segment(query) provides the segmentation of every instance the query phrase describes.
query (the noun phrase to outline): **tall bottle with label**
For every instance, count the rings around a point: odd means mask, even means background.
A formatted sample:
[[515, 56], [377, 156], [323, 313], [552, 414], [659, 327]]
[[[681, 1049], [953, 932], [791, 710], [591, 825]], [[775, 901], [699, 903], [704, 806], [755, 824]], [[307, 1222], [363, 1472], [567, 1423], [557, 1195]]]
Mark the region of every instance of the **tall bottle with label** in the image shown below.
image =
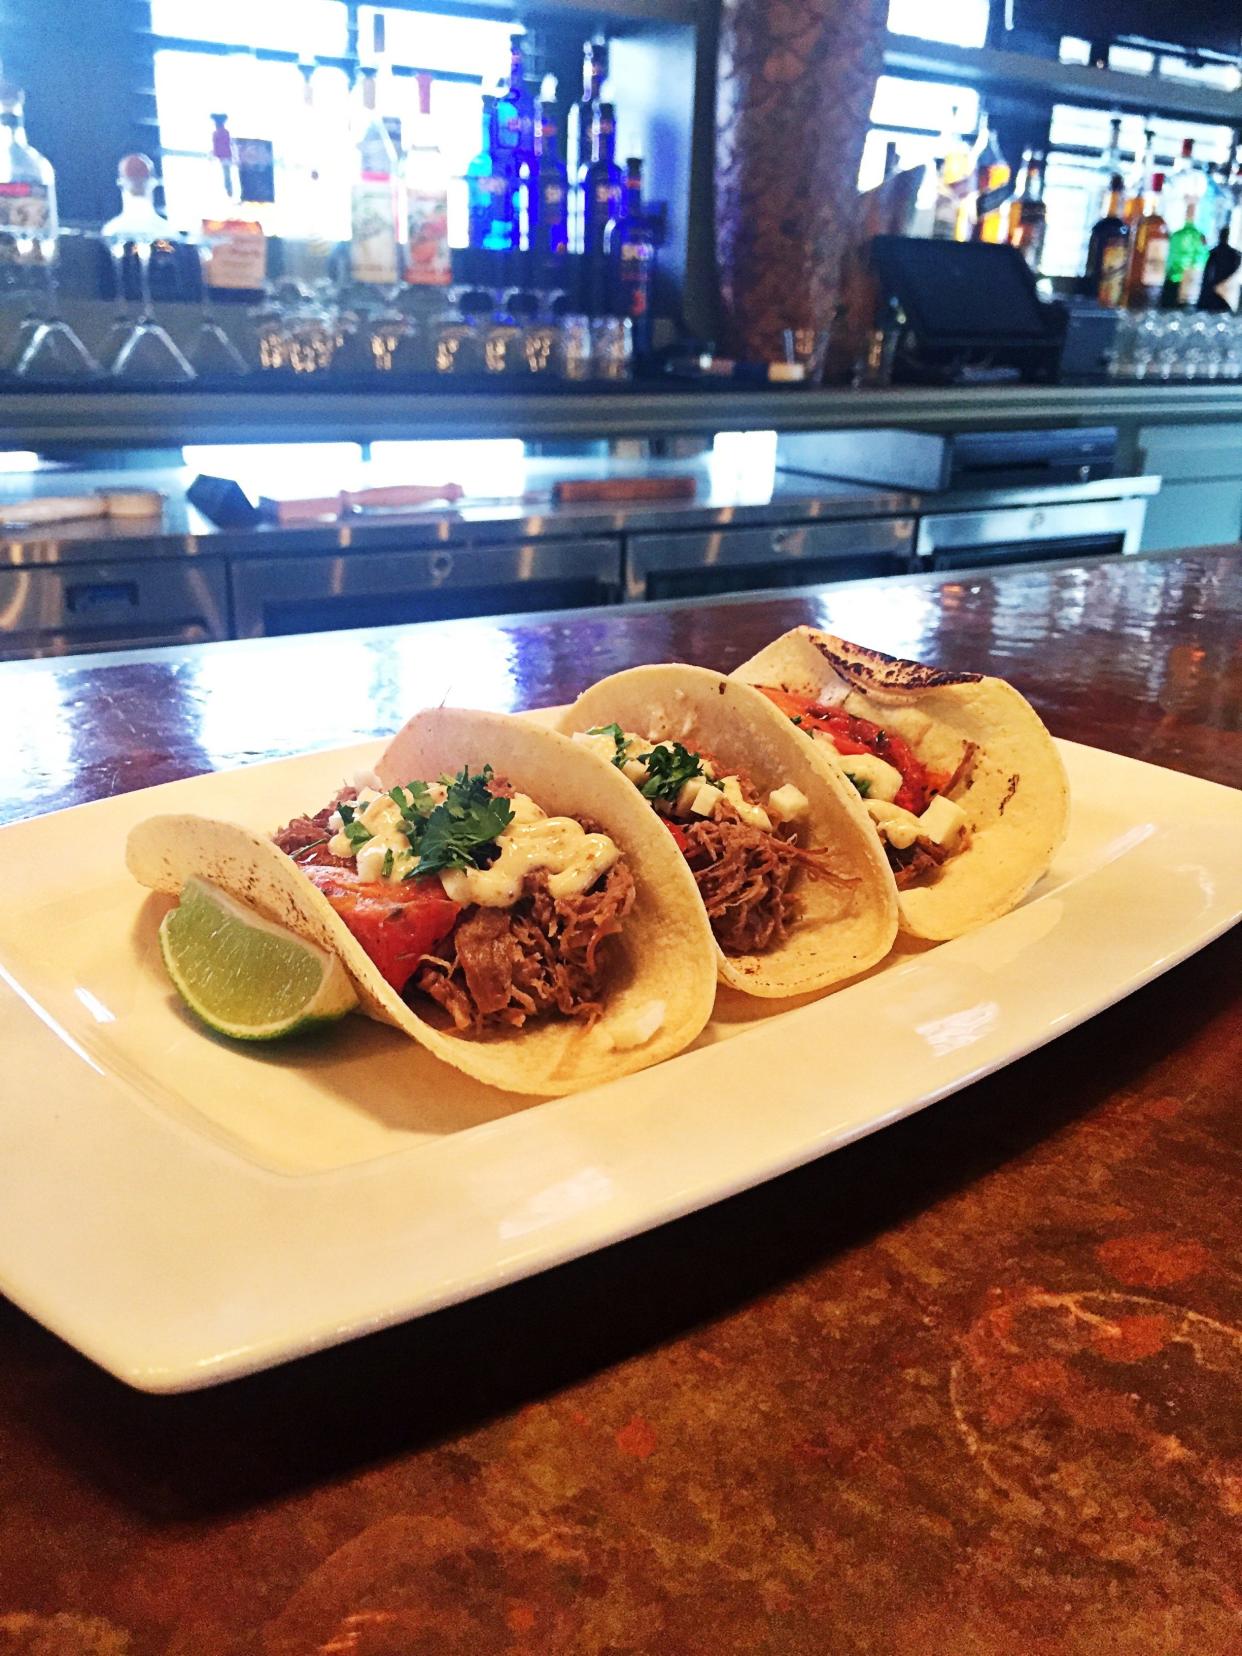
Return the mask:
[[1012, 169], [1004, 156], [984, 114], [981, 118], [979, 141], [975, 166], [976, 190], [973, 239], [993, 243], [1003, 243], [1008, 239], [1009, 221], [1009, 205], [1015, 192]]
[[1125, 301], [1131, 229], [1125, 218], [1126, 194], [1124, 180], [1120, 173], [1113, 173], [1111, 180], [1111, 190], [1100, 217], [1092, 228], [1088, 247], [1083, 287], [1084, 294], [1106, 308], [1121, 308]]
[[1044, 200], [1043, 156], [1028, 150], [1024, 155], [1017, 196], [1012, 206], [1009, 240], [1021, 253], [1029, 268], [1036, 273], [1040, 270], [1047, 227], [1047, 212]]
[[403, 192], [396, 149], [389, 131], [377, 107], [376, 78], [374, 68], [363, 68], [360, 73], [359, 103], [356, 121], [355, 163], [351, 194], [350, 268], [353, 281], [380, 286], [393, 286], [401, 275], [406, 229]]
[[1140, 310], [1158, 308], [1161, 302], [1168, 265], [1170, 236], [1162, 210], [1164, 181], [1163, 172], [1153, 175], [1151, 191], [1147, 198], [1144, 212], [1133, 229], [1131, 253], [1127, 289], [1127, 303], [1130, 308]]
[[432, 77], [426, 72], [417, 75], [417, 105], [405, 161], [407, 224], [405, 281], [414, 286], [444, 287], [452, 283], [451, 257], [448, 238], [448, 170], [434, 130], [431, 107]]
[[607, 309], [609, 297], [608, 267], [604, 235], [609, 224], [624, 218], [625, 198], [625, 176], [615, 160], [615, 109], [609, 102], [600, 105], [592, 133], [592, 160], [584, 176], [583, 203], [587, 309], [591, 315], [603, 315]]
[[1163, 301], [1166, 308], [1194, 307], [1198, 301], [1209, 251], [1206, 238], [1196, 221], [1201, 199], [1192, 194], [1186, 194], [1183, 207], [1184, 222], [1170, 237]]
[[634, 352], [640, 357], [650, 354], [652, 323], [651, 304], [656, 255], [655, 241], [643, 209], [642, 192], [642, 160], [637, 158], [627, 158], [623, 215], [609, 224], [606, 234], [606, 251], [609, 262], [612, 292], [612, 308], [616, 314], [631, 319]]
[[955, 105], [950, 122], [937, 147], [939, 158], [931, 232], [933, 239], [958, 240], [969, 239], [968, 205], [972, 194], [974, 175], [974, 158], [962, 132], [959, 111]]
[[56, 255], [59, 228], [55, 176], [51, 163], [27, 141], [24, 120], [24, 92], [10, 82], [0, 82], [0, 243], [8, 261], [50, 267]]
[[506, 174], [512, 174], [517, 232], [516, 245], [524, 251], [530, 249], [533, 221], [538, 208], [535, 190], [535, 140], [536, 110], [534, 100], [527, 86], [522, 35], [511, 36], [509, 80], [498, 95], [495, 108], [495, 142], [504, 157]]
[[591, 160], [591, 137], [598, 115], [608, 71], [608, 48], [605, 42], [597, 40], [583, 43], [583, 82], [581, 95], [569, 109], [566, 131], [566, 170], [570, 187], [569, 210], [569, 245], [572, 252], [581, 253], [583, 249], [584, 222], [582, 189], [586, 170]]
[[212, 114], [211, 148], [216, 165], [214, 187], [208, 194], [205, 216], [202, 221], [203, 279], [212, 297], [231, 303], [253, 304], [263, 296], [267, 274], [267, 236], [256, 210], [242, 198], [242, 174], [226, 113]]
[[536, 151], [535, 190], [537, 201], [532, 243], [536, 284], [550, 289], [561, 286], [569, 240], [568, 222], [569, 192], [567, 169], [559, 154], [555, 104], [556, 81], [549, 75], [542, 86], [535, 128]]
[[468, 238], [471, 249], [506, 252], [516, 247], [516, 215], [515, 198], [516, 180], [512, 173], [511, 151], [496, 142], [497, 99], [484, 95], [482, 102], [482, 129], [480, 150], [468, 166], [466, 176], [468, 199]]

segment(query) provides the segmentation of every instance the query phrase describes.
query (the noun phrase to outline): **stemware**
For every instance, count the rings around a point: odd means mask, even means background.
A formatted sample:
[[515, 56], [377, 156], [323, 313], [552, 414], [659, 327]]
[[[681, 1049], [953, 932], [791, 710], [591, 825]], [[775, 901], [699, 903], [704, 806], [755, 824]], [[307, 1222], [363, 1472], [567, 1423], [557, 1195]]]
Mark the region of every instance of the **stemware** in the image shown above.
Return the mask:
[[150, 257], [153, 243], [148, 240], [134, 239], [128, 242], [114, 240], [111, 245], [117, 268], [118, 287], [123, 289], [125, 251], [127, 245], [133, 248], [139, 277], [140, 307], [120, 345], [110, 370], [114, 378], [139, 381], [189, 381], [195, 378], [195, 369], [167, 332], [153, 317], [150, 284]]

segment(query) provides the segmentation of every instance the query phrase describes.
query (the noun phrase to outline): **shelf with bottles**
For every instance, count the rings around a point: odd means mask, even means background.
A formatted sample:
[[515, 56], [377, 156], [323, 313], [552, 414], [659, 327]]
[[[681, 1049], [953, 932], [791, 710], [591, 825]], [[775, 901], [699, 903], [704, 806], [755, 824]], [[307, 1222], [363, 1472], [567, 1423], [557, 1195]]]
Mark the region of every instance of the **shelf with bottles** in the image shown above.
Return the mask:
[[889, 73], [1004, 91], [1025, 93], [1050, 100], [1054, 99], [1242, 126], [1242, 93], [1154, 75], [1139, 75], [1002, 49], [939, 44], [908, 36], [889, 35], [883, 58]]

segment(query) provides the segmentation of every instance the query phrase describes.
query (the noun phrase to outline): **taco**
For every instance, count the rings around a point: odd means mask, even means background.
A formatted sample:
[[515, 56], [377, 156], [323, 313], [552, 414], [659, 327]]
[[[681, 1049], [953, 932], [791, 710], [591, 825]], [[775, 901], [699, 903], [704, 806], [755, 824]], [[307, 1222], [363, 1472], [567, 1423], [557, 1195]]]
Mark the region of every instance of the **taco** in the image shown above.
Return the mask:
[[585, 692], [560, 718], [559, 726], [602, 765], [626, 777], [686, 860], [711, 923], [721, 980], [754, 996], [783, 997], [823, 989], [869, 968], [889, 952], [896, 933], [896, 893], [891, 875], [856, 791], [840, 775], [820, 762], [764, 696], [722, 675], [695, 666], [665, 665], [636, 668], [604, 679]]
[[1001, 916], [1017, 905], [1047, 870], [1068, 829], [1067, 775], [1051, 736], [1029, 703], [1007, 681], [974, 673], [953, 673], [890, 657], [804, 626], [779, 638], [737, 669], [733, 676], [759, 688], [856, 787], [880, 837], [898, 888], [902, 930], [929, 941], [952, 938]]
[[350, 785], [312, 815], [295, 818], [271, 837], [236, 824], [188, 816], [156, 817], [134, 828], [126, 851], [130, 871], [146, 886], [177, 895], [196, 876], [338, 955], [354, 982], [362, 1011], [401, 1030], [441, 1059], [477, 1079], [519, 1093], [563, 1094], [631, 1072], [675, 1054], [695, 1038], [711, 1013], [715, 983], [712, 937], [685, 862], [628, 783], [557, 734], [505, 716], [439, 708], [415, 716], [387, 747], [367, 785]]

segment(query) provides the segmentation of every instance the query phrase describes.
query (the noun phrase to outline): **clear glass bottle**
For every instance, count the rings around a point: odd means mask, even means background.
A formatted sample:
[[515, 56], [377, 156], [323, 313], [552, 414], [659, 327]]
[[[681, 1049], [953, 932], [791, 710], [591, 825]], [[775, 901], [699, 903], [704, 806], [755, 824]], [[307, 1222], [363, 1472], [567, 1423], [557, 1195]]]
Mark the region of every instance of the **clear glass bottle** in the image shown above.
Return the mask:
[[405, 281], [414, 286], [443, 288], [451, 282], [452, 272], [448, 233], [448, 169], [436, 135], [431, 108], [432, 76], [424, 71], [416, 76], [418, 98], [405, 165], [408, 234], [406, 244]]
[[28, 142], [24, 120], [24, 91], [9, 82], [0, 82], [0, 230], [10, 262], [51, 266], [55, 258], [59, 228], [55, 174], [50, 162]]
[[358, 111], [356, 117], [355, 167], [351, 196], [350, 268], [353, 281], [385, 287], [397, 284], [404, 261], [399, 255], [404, 245], [406, 229], [403, 195], [397, 152], [390, 133], [378, 109], [375, 70], [366, 68], [361, 71]]

